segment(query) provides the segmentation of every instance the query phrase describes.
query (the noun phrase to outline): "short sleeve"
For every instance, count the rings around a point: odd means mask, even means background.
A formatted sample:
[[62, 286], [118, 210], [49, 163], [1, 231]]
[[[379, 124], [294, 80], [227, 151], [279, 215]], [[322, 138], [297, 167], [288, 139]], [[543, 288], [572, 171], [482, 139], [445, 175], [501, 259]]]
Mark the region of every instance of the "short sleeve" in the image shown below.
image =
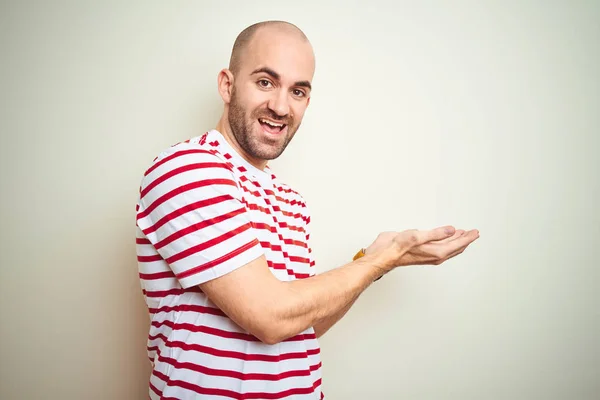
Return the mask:
[[263, 251], [255, 234], [231, 165], [209, 150], [190, 146], [181, 148], [156, 160], [142, 180], [137, 212], [137, 224], [164, 261], [169, 265], [183, 288], [188, 288], [224, 275], [263, 255]]

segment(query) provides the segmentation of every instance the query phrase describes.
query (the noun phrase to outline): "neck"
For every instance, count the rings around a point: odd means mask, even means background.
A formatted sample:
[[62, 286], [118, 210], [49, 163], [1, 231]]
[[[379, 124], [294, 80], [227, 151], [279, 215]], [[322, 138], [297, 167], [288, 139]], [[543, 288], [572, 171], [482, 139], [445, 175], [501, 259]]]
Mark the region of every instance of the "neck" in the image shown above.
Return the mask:
[[232, 131], [230, 125], [228, 121], [227, 113], [224, 112], [216, 126], [216, 130], [220, 132], [231, 147], [243, 158], [249, 163], [260, 170], [264, 170], [269, 161], [266, 160], [258, 159], [249, 155], [239, 144]]

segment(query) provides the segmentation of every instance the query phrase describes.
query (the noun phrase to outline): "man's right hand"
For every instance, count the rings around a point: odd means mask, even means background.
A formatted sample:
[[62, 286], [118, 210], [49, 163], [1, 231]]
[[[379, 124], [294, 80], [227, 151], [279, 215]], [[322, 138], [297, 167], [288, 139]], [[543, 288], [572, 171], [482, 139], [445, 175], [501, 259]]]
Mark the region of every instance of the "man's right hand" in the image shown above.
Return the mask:
[[452, 225], [425, 231], [411, 230], [400, 232], [386, 232], [379, 234], [376, 240], [365, 250], [365, 254], [371, 254], [379, 256], [385, 261], [383, 265], [384, 273], [398, 267], [412, 265], [438, 265], [461, 253], [474, 241], [479, 237], [479, 230], [473, 230], [468, 231], [456, 230]]
[[[268, 344], [278, 343], [315, 326], [322, 333], [332, 325], [331, 319], [337, 322], [339, 312], [343, 314], [362, 292], [379, 276], [398, 266], [414, 264], [438, 264], [462, 251], [470, 243], [478, 237], [478, 231], [457, 231], [452, 227], [443, 227], [428, 231], [413, 230], [402, 232], [388, 232], [380, 234], [376, 241], [366, 250], [367, 255], [359, 260], [311, 277], [282, 282], [270, 271], [266, 258], [262, 256], [231, 272], [201, 284], [200, 288], [226, 315], [245, 330]], [[325, 329], [321, 324], [328, 320]]]

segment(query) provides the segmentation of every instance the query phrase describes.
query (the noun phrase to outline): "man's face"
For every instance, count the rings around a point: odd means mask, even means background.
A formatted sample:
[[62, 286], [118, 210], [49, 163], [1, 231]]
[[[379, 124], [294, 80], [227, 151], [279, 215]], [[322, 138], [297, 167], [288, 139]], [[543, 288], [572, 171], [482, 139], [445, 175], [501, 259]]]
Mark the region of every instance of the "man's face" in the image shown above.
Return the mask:
[[234, 83], [229, 104], [228, 119], [233, 135], [240, 146], [250, 157], [260, 160], [269, 160], [277, 158], [284, 150], [295, 134], [300, 125], [310, 98], [310, 85], [314, 72], [314, 56], [310, 44], [296, 35], [264, 29], [257, 32], [243, 55], [240, 66], [234, 76]]

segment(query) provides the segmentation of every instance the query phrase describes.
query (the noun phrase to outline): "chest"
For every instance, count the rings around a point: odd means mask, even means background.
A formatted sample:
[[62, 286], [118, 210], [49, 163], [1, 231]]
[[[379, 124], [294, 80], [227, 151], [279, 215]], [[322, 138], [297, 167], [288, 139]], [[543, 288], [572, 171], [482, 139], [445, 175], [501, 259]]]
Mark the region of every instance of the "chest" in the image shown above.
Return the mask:
[[246, 180], [240, 182], [244, 204], [246, 208], [255, 235], [262, 247], [270, 269], [277, 278], [283, 281], [287, 281], [307, 277], [310, 273], [310, 262], [309, 247], [307, 242], [306, 209], [300, 196], [274, 183], [266, 184]]

